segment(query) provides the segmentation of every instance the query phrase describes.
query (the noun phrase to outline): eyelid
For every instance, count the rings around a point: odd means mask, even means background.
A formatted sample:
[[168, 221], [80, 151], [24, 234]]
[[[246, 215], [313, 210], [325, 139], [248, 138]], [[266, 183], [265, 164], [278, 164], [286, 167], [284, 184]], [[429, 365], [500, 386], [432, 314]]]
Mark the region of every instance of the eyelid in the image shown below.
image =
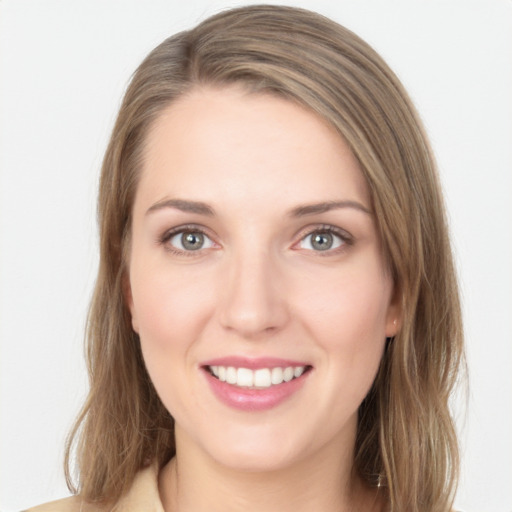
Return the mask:
[[308, 226], [300, 230], [296, 236], [297, 240], [291, 247], [295, 249], [300, 250], [299, 244], [304, 241], [305, 238], [314, 234], [315, 233], [330, 233], [340, 238], [343, 242], [342, 246], [332, 249], [328, 249], [324, 251], [315, 251], [308, 249], [304, 249], [315, 253], [319, 255], [331, 255], [343, 251], [348, 246], [353, 245], [354, 241], [354, 237], [350, 233], [343, 229], [333, 225], [327, 224], [317, 224], [319, 225]]
[[[291, 248], [297, 250], [302, 249], [298, 246], [305, 238], [316, 233], [330, 233], [340, 238], [343, 242], [340, 247], [323, 251], [316, 251], [308, 249], [303, 249], [321, 255], [331, 255], [343, 251], [348, 246], [353, 245], [354, 241], [354, 237], [347, 231], [337, 226], [326, 224], [316, 224], [307, 226], [301, 229], [295, 236], [296, 241], [293, 243]], [[157, 243], [164, 246], [165, 250], [175, 254], [189, 256], [197, 256], [212, 248], [210, 247], [203, 249], [202, 248], [195, 251], [188, 250], [181, 250], [168, 244], [168, 241], [178, 234], [189, 232], [195, 232], [200, 233], [209, 239], [215, 247], [219, 249], [220, 245], [215, 239], [216, 237], [212, 235], [209, 229], [197, 224], [184, 224], [166, 230], [163, 234], [158, 236]]]
[[198, 256], [213, 247], [202, 248], [195, 250], [182, 250], [176, 247], [172, 246], [168, 243], [174, 236], [185, 233], [200, 233], [211, 241], [214, 246], [219, 246], [212, 235], [208, 229], [200, 225], [194, 224], [186, 224], [167, 229], [163, 234], [158, 236], [157, 243], [165, 247], [163, 248], [171, 253], [189, 257]]

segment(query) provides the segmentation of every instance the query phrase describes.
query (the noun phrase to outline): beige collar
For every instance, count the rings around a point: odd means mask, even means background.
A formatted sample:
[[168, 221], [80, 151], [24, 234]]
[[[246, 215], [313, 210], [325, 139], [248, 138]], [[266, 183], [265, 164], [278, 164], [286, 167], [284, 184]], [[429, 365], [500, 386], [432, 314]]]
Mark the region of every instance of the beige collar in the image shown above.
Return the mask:
[[123, 496], [112, 510], [112, 512], [164, 512], [163, 506], [160, 499], [158, 484], [158, 468], [156, 464], [153, 465], [140, 471], [137, 475], [130, 489], [127, 494]]
[[31, 508], [24, 512], [164, 512], [159, 493], [158, 484], [158, 466], [155, 464], [142, 470], [137, 474], [132, 485], [127, 494], [122, 497], [119, 501], [112, 509], [108, 509], [103, 505], [96, 503], [90, 503], [86, 502], [79, 496], [73, 496], [41, 505]]

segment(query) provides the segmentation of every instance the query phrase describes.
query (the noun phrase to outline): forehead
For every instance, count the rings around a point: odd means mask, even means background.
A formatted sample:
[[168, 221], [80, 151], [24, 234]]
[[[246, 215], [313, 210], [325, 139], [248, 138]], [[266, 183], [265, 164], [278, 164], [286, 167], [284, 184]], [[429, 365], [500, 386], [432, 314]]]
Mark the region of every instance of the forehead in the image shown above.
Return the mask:
[[197, 88], [168, 106], [156, 120], [148, 133], [138, 194], [148, 201], [165, 195], [188, 196], [211, 202], [222, 200], [252, 201], [270, 195], [281, 204], [325, 200], [339, 200], [341, 196], [360, 200], [369, 205], [367, 185], [356, 159], [341, 136], [319, 116], [292, 102], [270, 94], [250, 93], [236, 87], [223, 88]]

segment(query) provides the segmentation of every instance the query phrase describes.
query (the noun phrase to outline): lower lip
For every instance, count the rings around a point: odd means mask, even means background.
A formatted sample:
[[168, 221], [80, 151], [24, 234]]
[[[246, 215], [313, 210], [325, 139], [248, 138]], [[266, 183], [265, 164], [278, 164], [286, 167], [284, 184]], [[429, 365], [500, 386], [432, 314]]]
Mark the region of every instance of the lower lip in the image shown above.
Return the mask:
[[204, 370], [208, 383], [213, 392], [219, 400], [230, 407], [244, 411], [262, 411], [270, 409], [277, 406], [291, 397], [301, 388], [310, 372], [308, 371], [288, 382], [284, 382], [278, 385], [274, 385], [267, 388], [255, 389], [240, 387], [223, 382], [212, 375], [206, 370]]

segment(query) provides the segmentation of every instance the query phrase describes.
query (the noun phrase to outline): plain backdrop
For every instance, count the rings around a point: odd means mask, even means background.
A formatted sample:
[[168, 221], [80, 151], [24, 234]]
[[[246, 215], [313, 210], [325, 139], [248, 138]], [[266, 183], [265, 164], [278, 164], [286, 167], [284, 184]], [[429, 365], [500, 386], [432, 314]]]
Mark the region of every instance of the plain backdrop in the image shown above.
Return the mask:
[[[95, 200], [99, 169], [112, 124], [129, 77], [146, 53], [166, 37], [222, 9], [242, 2], [195, 0], [0, 0], [0, 336], [1, 378], [0, 511], [13, 511], [67, 495], [62, 468], [64, 439], [85, 394], [87, 383], [83, 360], [83, 328], [97, 263]], [[375, 1], [365, 0], [280, 0], [282, 4], [302, 6], [324, 13], [359, 34], [380, 52], [403, 81], [420, 111], [436, 153], [445, 191], [463, 297], [470, 376], [467, 414], [462, 396], [455, 398], [454, 409], [459, 419], [463, 458], [463, 473], [456, 506], [466, 512], [512, 512], [512, 0], [426, 0]]]

